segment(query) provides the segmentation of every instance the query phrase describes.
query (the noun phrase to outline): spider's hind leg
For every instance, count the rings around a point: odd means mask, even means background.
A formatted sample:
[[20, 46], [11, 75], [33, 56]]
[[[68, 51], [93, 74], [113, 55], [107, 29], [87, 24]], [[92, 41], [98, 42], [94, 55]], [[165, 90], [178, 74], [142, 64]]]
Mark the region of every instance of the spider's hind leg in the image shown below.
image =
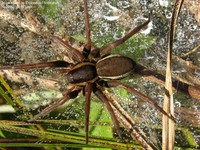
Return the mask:
[[157, 109], [164, 115], [171, 119], [171, 120], [175, 121], [175, 119], [172, 115], [167, 113], [167, 112], [163, 110], [163, 108], [158, 105], [157, 102], [147, 96], [136, 90], [132, 87], [124, 84], [120, 82], [112, 80], [113, 81], [109, 81], [102, 84], [106, 87], [115, 87], [122, 88], [128, 91], [133, 94], [138, 96], [144, 100], [151, 104]]

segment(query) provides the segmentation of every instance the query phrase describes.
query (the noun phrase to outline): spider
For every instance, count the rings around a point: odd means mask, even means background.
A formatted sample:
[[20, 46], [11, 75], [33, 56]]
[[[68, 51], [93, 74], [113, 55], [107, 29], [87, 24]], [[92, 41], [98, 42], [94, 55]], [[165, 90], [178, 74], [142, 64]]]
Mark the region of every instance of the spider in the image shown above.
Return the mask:
[[[75, 64], [71, 63], [61, 60], [59, 61], [45, 62], [34, 64], [29, 64], [14, 66], [1, 67], [0, 70], [13, 69], [13, 70], [22, 69], [26, 69], [43, 68], [50, 67], [59, 68], [61, 73], [66, 75], [66, 80], [68, 81], [69, 85], [64, 93], [64, 98], [58, 101], [51, 105], [46, 108], [29, 120], [31, 122], [39, 119], [55, 109], [69, 100], [76, 98], [81, 91], [82, 91], [85, 96], [86, 103], [85, 104], [85, 123], [86, 143], [88, 143], [88, 130], [89, 124], [90, 104], [92, 91], [100, 101], [102, 101], [105, 106], [109, 112], [113, 121], [114, 126], [119, 136], [121, 135], [120, 130], [119, 122], [109, 101], [109, 97], [103, 90], [110, 87], [118, 87], [123, 88], [132, 93], [136, 93], [133, 88], [118, 81], [117, 80], [121, 79], [131, 74], [134, 70], [136, 63], [135, 61], [128, 57], [120, 55], [111, 55], [110, 53], [112, 49], [120, 45], [126, 41], [132, 36], [137, 33], [150, 22], [150, 19], [134, 29], [122, 38], [110, 44], [102, 49], [92, 48], [91, 43], [90, 29], [89, 22], [89, 17], [87, 0], [84, 0], [85, 29], [86, 33], [86, 42], [85, 46], [81, 52], [77, 49], [71, 46], [58, 37], [50, 36], [51, 40], [63, 45], [69, 49], [76, 63]], [[143, 98], [148, 101], [152, 104], [161, 112], [168, 117], [174, 119], [169, 115], [159, 106], [152, 100], [148, 98], [143, 95]]]

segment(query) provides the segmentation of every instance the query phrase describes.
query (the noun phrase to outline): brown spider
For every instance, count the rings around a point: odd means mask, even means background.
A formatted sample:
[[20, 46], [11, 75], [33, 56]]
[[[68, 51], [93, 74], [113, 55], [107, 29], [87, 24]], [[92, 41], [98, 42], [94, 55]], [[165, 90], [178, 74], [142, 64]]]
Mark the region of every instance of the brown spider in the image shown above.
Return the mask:
[[[135, 28], [130, 32], [122, 38], [110, 44], [103, 49], [92, 49], [91, 43], [89, 21], [89, 17], [87, 4], [87, 0], [84, 0], [85, 20], [86, 39], [86, 43], [82, 53], [57, 37], [53, 36], [50, 38], [54, 41], [70, 49], [70, 54], [72, 54], [74, 59], [76, 63], [74, 64], [64, 61], [42, 62], [44, 63], [31, 64], [16, 66], [1, 67], [0, 70], [13, 69], [13, 70], [22, 69], [29, 69], [40, 68], [53, 67], [60, 68], [60, 72], [65, 74], [70, 87], [64, 94], [64, 98], [58, 101], [46, 108], [30, 120], [28, 121], [34, 121], [44, 116], [59, 106], [63, 104], [70, 99], [76, 98], [81, 91], [84, 93], [86, 102], [85, 105], [85, 125], [86, 139], [86, 143], [88, 143], [88, 135], [89, 119], [90, 109], [91, 93], [93, 92], [103, 103], [110, 113], [112, 119], [115, 127], [119, 136], [120, 136], [120, 129], [119, 122], [109, 101], [109, 96], [104, 92], [104, 88], [115, 87], [119, 87], [125, 89], [131, 93], [135, 94], [136, 92], [133, 88], [120, 82], [115, 80], [123, 78], [129, 75], [133, 71], [136, 64], [131, 58], [125, 56], [117, 55], [109, 55], [112, 49], [123, 43], [139, 31], [148, 24], [150, 20]], [[152, 104], [161, 112], [168, 117], [174, 119], [169, 115], [159, 106], [152, 100], [144, 95], [139, 95]], [[131, 125], [131, 122], [126, 116], [125, 118]]]

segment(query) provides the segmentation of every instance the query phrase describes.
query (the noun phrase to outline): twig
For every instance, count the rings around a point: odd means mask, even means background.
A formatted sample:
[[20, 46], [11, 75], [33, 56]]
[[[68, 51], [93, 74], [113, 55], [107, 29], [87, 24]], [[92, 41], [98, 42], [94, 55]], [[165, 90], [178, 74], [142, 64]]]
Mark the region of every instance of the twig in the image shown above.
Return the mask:
[[193, 49], [186, 53], [182, 54], [182, 56], [180, 57], [184, 58], [193, 53], [197, 51], [198, 49], [199, 51], [200, 45], [197, 45], [197, 46], [193, 48]]

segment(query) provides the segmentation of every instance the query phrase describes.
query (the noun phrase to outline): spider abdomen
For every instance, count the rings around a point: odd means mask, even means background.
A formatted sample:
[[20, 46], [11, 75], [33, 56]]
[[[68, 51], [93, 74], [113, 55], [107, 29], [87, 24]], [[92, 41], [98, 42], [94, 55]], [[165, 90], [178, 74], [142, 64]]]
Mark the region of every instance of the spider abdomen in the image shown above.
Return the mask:
[[69, 83], [81, 85], [85, 85], [86, 82], [92, 82], [96, 81], [97, 77], [96, 68], [95, 69], [95, 64], [88, 62], [82, 62], [84, 63], [80, 63], [76, 65], [73, 69], [69, 71], [67, 75], [67, 79]]
[[109, 56], [104, 58], [98, 61], [96, 65], [97, 73], [98, 77], [100, 78], [115, 79], [119, 79], [127, 76], [128, 75], [133, 71], [136, 64], [131, 58], [125, 56], [117, 55], [111, 55]]

